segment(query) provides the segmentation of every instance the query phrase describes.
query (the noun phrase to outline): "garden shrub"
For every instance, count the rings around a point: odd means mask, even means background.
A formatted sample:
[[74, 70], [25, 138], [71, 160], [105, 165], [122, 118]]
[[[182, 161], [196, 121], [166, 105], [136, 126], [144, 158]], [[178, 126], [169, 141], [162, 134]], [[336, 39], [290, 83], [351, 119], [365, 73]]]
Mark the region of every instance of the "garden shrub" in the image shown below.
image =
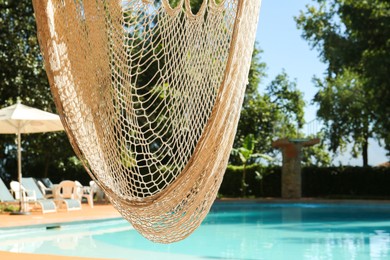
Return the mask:
[[[323, 168], [315, 167], [304, 167], [302, 170], [302, 197], [340, 198], [344, 197], [351, 198], [390, 198], [390, 168], [382, 167], [327, 167]], [[249, 165], [246, 169], [247, 197], [281, 197], [281, 167], [274, 166]], [[229, 165], [226, 170], [225, 176], [220, 188], [219, 193], [220, 197], [240, 197], [241, 193], [240, 189], [243, 166], [235, 166]], [[264, 177], [260, 180], [257, 176], [256, 171]]]

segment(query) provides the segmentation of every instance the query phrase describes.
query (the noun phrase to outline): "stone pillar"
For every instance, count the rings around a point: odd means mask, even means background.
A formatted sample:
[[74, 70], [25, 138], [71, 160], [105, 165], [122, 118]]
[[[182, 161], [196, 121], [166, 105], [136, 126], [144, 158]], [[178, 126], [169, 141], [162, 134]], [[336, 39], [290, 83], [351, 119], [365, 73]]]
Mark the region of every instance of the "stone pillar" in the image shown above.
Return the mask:
[[301, 167], [302, 151], [302, 147], [311, 146], [319, 143], [319, 139], [286, 139], [280, 139], [274, 142], [273, 142], [272, 146], [281, 149], [283, 158], [282, 173], [282, 198], [301, 198]]

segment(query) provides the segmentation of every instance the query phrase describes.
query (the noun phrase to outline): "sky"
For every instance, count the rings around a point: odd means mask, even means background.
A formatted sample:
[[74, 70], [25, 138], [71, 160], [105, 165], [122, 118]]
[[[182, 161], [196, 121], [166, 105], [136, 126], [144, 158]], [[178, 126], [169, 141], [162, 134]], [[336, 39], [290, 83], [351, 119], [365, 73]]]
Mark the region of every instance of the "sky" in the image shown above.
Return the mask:
[[[297, 29], [293, 16], [298, 16], [301, 10], [305, 10], [305, 6], [314, 1], [308, 0], [262, 0], [259, 22], [256, 36], [256, 40], [263, 52], [260, 59], [267, 64], [267, 72], [268, 77], [260, 85], [260, 92], [284, 69], [289, 76], [290, 80], [296, 79], [298, 89], [304, 93], [304, 98], [306, 102], [305, 115], [305, 121], [308, 122], [316, 118], [317, 107], [310, 103], [317, 91], [312, 82], [313, 75], [322, 77], [326, 69], [326, 65], [320, 61], [317, 50], [312, 50], [309, 45], [301, 36], [301, 31]], [[388, 161], [385, 150], [378, 145], [376, 141], [370, 140], [368, 155], [368, 163], [373, 166]], [[333, 164], [338, 165], [341, 163], [345, 165], [361, 165], [362, 161], [361, 157], [356, 159], [352, 158], [351, 153], [347, 151], [340, 155], [334, 158]]]

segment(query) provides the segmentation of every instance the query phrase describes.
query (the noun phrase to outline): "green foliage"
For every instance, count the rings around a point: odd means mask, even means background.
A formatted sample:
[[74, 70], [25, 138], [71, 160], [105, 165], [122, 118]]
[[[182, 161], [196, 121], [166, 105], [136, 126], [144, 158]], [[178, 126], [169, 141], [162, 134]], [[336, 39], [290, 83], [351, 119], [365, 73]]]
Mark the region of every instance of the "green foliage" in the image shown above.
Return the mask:
[[[270, 101], [268, 96], [261, 95], [258, 91], [258, 87], [261, 81], [265, 76], [266, 64], [260, 60], [260, 56], [262, 52], [258, 46], [255, 46], [252, 58], [248, 80], [249, 83], [246, 89], [243, 105], [241, 112], [234, 143], [234, 147], [238, 147], [242, 146], [242, 142], [247, 135], [253, 134], [256, 140], [256, 151], [260, 151], [264, 153], [271, 151], [270, 146], [272, 139], [273, 126], [276, 119], [274, 116], [274, 106]], [[232, 163], [236, 163], [233, 157], [232, 159]]]
[[[190, 0], [191, 10], [193, 14], [199, 13], [198, 12], [200, 7], [204, 0]], [[171, 7], [175, 8], [178, 4], [181, 1], [179, 0], [168, 0], [171, 6]], [[215, 1], [218, 3], [219, 3], [222, 1], [220, 0]]]
[[233, 155], [237, 155], [240, 159], [243, 166], [242, 176], [241, 181], [241, 185], [242, 197], [246, 197], [246, 187], [248, 186], [246, 182], [246, 168], [248, 164], [253, 160], [255, 163], [257, 159], [262, 158], [267, 160], [270, 161], [273, 159], [265, 154], [255, 153], [255, 144], [256, 142], [254, 138], [253, 134], [249, 134], [249, 135], [245, 137], [243, 142], [243, 146], [236, 149], [232, 149], [232, 153]]
[[[304, 110], [305, 103], [303, 100], [303, 93], [298, 90], [296, 81], [291, 81], [285, 71], [276, 76], [267, 88], [265, 94], [260, 94], [257, 87], [266, 75], [265, 72], [266, 67], [265, 63], [261, 62], [260, 56], [262, 52], [257, 46], [253, 53], [251, 67], [249, 75], [249, 84], [246, 90], [244, 101], [237, 130], [234, 147], [240, 147], [244, 146], [243, 142], [247, 136], [254, 135], [255, 145], [254, 150], [262, 154], [267, 154], [274, 158], [276, 152], [272, 147], [272, 143], [276, 138], [297, 137], [299, 130], [304, 123]], [[230, 161], [233, 165], [241, 162], [237, 157], [232, 156]]]
[[236, 135], [235, 140], [234, 147], [240, 147], [245, 137], [250, 134], [254, 134], [256, 141], [256, 151], [260, 151], [263, 153], [271, 153], [272, 151], [271, 144], [274, 137], [273, 134], [274, 130], [278, 117], [276, 105], [272, 103], [269, 96], [265, 95], [261, 95], [258, 93], [253, 98], [249, 98], [243, 105], [241, 112]]
[[[246, 197], [281, 197], [281, 185], [280, 187], [281, 179], [281, 168], [277, 167], [263, 166], [259, 164], [252, 164], [246, 166], [246, 172], [247, 172], [245, 181], [247, 185], [246, 190]], [[219, 190], [220, 197], [242, 197], [242, 193], [241, 180], [244, 166], [239, 166], [229, 165], [226, 170], [223, 181]], [[260, 182], [257, 176], [256, 172], [261, 174], [263, 177]]]
[[286, 72], [284, 70], [281, 74], [277, 75], [267, 88], [267, 93], [270, 97], [272, 103], [276, 105], [277, 109], [278, 119], [279, 124], [277, 130], [274, 132], [280, 137], [299, 137], [298, 134], [299, 129], [301, 129], [304, 123], [304, 109], [305, 103], [303, 99], [303, 93], [299, 90], [298, 90], [296, 81], [290, 81]]
[[11, 212], [15, 212], [19, 211], [19, 206], [15, 205], [0, 204], [0, 214], [3, 213]]
[[[344, 143], [352, 142], [352, 137], [356, 152], [363, 152], [363, 164], [367, 166], [367, 152], [366, 141], [371, 135], [384, 139], [388, 151], [390, 151], [390, 104], [390, 65], [390, 46], [389, 42], [390, 34], [390, 2], [386, 0], [369, 0], [365, 1], [339, 0], [324, 1], [320, 0], [313, 0], [315, 4], [307, 7], [305, 11], [295, 18], [298, 26], [302, 31], [303, 38], [307, 40], [312, 47], [319, 50], [321, 59], [328, 64], [326, 77], [322, 80], [316, 79], [316, 84], [320, 89], [315, 100], [320, 106], [319, 116], [327, 121], [327, 136], [330, 140], [332, 149], [343, 147]], [[340, 116], [345, 120], [340, 126]]]
[[[1, 77], [0, 86], [0, 107], [7, 106], [16, 103], [18, 96], [23, 104], [56, 113], [47, 78], [44, 68], [36, 34], [36, 27], [31, 0], [12, 1], [0, 0], [0, 73]], [[47, 133], [45, 134], [22, 134], [22, 140], [23, 174], [27, 176], [48, 177], [50, 173], [57, 174], [72, 168], [67, 158], [74, 156], [74, 155], [65, 133]], [[6, 173], [10, 174], [12, 179], [16, 179], [16, 148], [14, 135], [0, 135], [0, 174], [6, 175]]]
[[258, 87], [262, 80], [262, 79], [266, 77], [266, 73], [265, 72], [266, 68], [266, 64], [265, 63], [261, 61], [261, 55], [263, 51], [260, 48], [257, 44], [256, 44], [252, 54], [252, 58], [249, 73], [248, 80], [249, 84], [247, 86], [244, 99], [244, 105], [248, 103], [251, 100], [255, 100], [259, 93], [258, 92]]
[[[0, 105], [4, 106], [14, 104], [19, 96], [24, 104], [36, 107], [51, 112], [55, 112], [55, 107], [50, 93], [50, 89], [44, 69], [36, 35], [36, 28], [31, 0], [12, 1], [0, 0], [0, 74], [2, 78], [0, 82]], [[267, 93], [262, 94], [258, 93], [258, 86], [265, 75], [266, 64], [260, 60], [261, 51], [259, 48], [255, 48], [249, 74], [249, 80], [234, 147], [244, 147], [245, 137], [252, 134], [254, 138], [252, 153], [267, 154], [272, 155], [274, 151], [271, 147], [272, 141], [278, 136], [297, 133], [296, 125], [303, 125], [303, 107], [302, 94], [297, 90], [295, 81], [291, 82], [285, 72], [279, 74], [269, 87]], [[75, 156], [66, 137], [65, 133], [39, 134], [23, 135], [22, 139], [23, 155], [23, 172], [24, 176], [51, 177], [56, 183], [62, 179], [78, 179], [87, 181], [88, 177], [79, 161]], [[16, 180], [16, 156], [15, 137], [11, 135], [0, 135], [0, 174], [7, 172], [12, 174], [11, 178]], [[150, 65], [146, 74], [138, 80], [140, 84], [146, 84], [157, 69], [157, 63]], [[150, 91], [151, 95], [158, 95], [162, 101], [165, 97], [160, 95], [167, 86], [154, 86], [156, 91]], [[202, 0], [191, 0], [192, 11], [196, 14]], [[262, 171], [253, 174], [264, 180]], [[161, 46], [151, 46], [147, 48], [155, 48], [157, 52]], [[242, 158], [235, 157], [236, 162], [240, 163]], [[153, 24], [155, 31], [159, 30], [157, 25]], [[155, 111], [157, 101], [155, 107], [151, 106], [150, 110]], [[175, 7], [175, 0], [169, 2]], [[143, 59], [139, 64], [143, 64]]]
[[256, 153], [255, 152], [255, 147], [256, 141], [253, 134], [249, 134], [249, 135], [245, 137], [243, 142], [243, 146], [236, 149], [234, 148], [233, 147], [232, 152], [234, 155], [238, 155], [241, 161], [242, 165], [247, 165], [248, 163], [255, 162], [259, 159], [262, 158], [266, 160], [271, 161], [272, 159], [271, 157], [264, 154]]
[[10, 105], [16, 102], [18, 95], [24, 103], [38, 107], [47, 110], [51, 112], [55, 111], [54, 104], [51, 99], [50, 90], [44, 70], [36, 33], [36, 28], [32, 5], [31, 1], [26, 0], [16, 1], [12, 1], [0, 0], [0, 74], [2, 79], [0, 82], [0, 105]]
[[353, 143], [353, 154], [354, 158], [363, 153], [363, 165], [368, 166], [367, 156], [368, 138], [374, 137], [373, 126], [371, 123], [373, 120], [372, 110], [373, 112], [373, 104], [368, 102], [370, 98], [364, 92], [363, 83], [357, 74], [345, 69], [343, 73], [338, 75], [334, 78], [330, 78], [325, 81], [317, 79], [315, 82], [319, 90], [313, 100], [320, 105], [316, 115], [324, 120], [325, 124], [325, 136], [329, 141], [329, 147], [334, 153], [339, 149], [343, 150], [348, 143]]
[[323, 167], [327, 167], [331, 165], [332, 159], [330, 155], [327, 150], [327, 147], [324, 141], [324, 134], [320, 132], [315, 136], [309, 136], [306, 138], [318, 138], [321, 140], [319, 144], [313, 146], [305, 147], [302, 151], [302, 162], [301, 162], [304, 167], [312, 166]]

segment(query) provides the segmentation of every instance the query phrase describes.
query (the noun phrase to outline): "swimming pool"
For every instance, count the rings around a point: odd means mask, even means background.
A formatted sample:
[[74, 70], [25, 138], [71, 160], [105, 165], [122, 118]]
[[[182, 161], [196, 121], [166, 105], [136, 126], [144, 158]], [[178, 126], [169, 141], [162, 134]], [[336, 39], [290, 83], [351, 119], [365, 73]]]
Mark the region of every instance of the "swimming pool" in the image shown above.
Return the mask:
[[216, 202], [208, 216], [199, 228], [188, 238], [180, 242], [167, 245], [155, 244], [143, 238], [123, 219], [65, 224], [49, 229], [44, 226], [9, 229], [0, 229], [0, 250], [18, 252], [79, 256], [133, 259], [279, 259], [390, 259], [390, 205], [385, 203], [373, 204], [350, 203], [346, 204], [320, 203], [264, 203], [242, 202]]

